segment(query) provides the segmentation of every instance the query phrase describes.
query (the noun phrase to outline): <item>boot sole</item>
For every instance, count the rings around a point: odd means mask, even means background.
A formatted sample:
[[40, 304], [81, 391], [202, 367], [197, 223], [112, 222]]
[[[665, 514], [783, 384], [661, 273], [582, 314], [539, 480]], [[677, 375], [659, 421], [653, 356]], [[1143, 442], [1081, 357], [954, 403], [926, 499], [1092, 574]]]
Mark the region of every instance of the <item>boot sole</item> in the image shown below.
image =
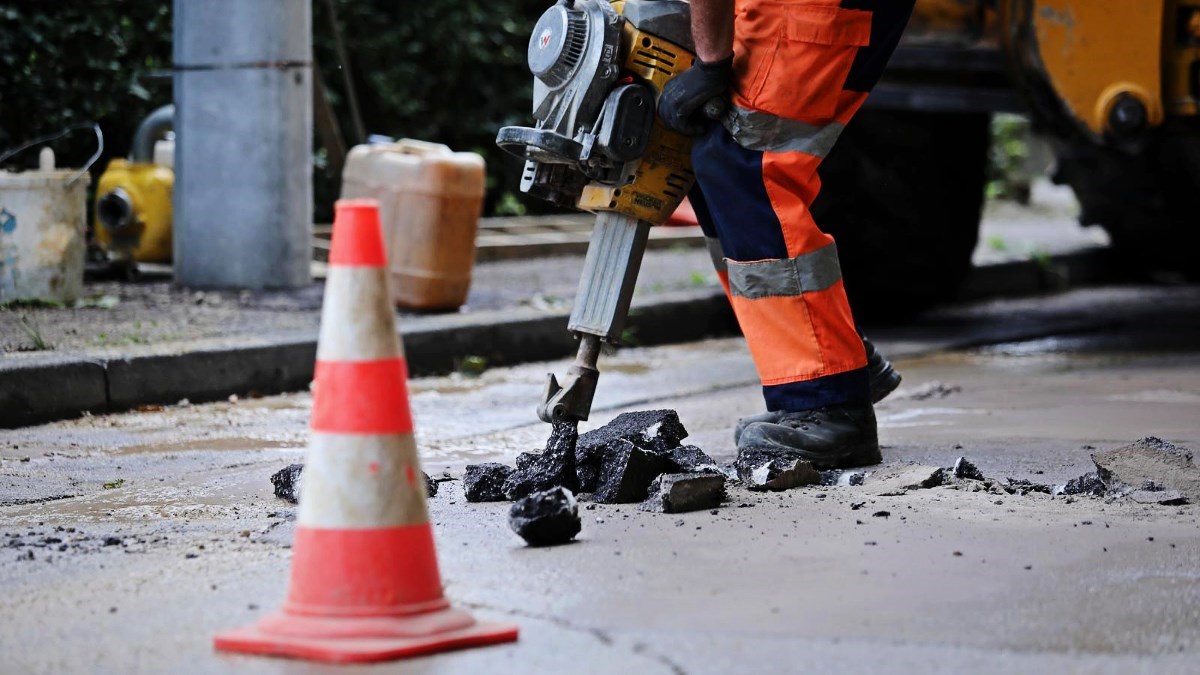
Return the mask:
[[836, 458], [831, 458], [827, 456], [818, 456], [800, 451], [801, 458], [809, 461], [816, 470], [833, 470], [848, 469], [882, 464], [882, 456], [878, 445], [868, 445], [863, 447], [855, 448]]

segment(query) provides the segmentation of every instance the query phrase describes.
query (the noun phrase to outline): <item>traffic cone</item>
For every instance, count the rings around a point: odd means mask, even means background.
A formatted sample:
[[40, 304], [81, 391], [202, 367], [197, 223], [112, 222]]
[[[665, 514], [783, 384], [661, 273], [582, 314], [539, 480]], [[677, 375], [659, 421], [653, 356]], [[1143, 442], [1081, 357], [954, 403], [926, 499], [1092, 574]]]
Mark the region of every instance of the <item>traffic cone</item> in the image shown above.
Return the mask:
[[516, 640], [517, 626], [478, 622], [463, 611], [452, 609], [443, 593], [425, 499], [425, 486], [417, 460], [407, 389], [407, 366], [395, 326], [386, 277], [386, 257], [375, 200], [344, 200], [337, 203], [317, 353], [311, 431], [298, 513], [289, 593], [283, 609], [251, 625], [218, 634], [213, 642], [218, 650], [339, 662], [377, 661]]

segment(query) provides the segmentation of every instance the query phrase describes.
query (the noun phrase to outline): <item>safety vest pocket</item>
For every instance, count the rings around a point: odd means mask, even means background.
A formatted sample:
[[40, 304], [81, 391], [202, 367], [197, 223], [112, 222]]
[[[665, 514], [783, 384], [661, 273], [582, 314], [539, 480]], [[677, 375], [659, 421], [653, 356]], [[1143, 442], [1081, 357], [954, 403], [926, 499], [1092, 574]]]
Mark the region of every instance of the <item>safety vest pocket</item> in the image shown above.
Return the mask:
[[752, 66], [751, 80], [741, 93], [752, 108], [790, 119], [829, 120], [836, 114], [838, 100], [859, 48], [870, 43], [871, 12], [846, 9], [829, 5], [789, 4], [780, 8], [787, 12], [776, 25], [779, 29], [772, 43], [753, 45], [769, 53], [749, 55], [749, 61], [760, 61]]

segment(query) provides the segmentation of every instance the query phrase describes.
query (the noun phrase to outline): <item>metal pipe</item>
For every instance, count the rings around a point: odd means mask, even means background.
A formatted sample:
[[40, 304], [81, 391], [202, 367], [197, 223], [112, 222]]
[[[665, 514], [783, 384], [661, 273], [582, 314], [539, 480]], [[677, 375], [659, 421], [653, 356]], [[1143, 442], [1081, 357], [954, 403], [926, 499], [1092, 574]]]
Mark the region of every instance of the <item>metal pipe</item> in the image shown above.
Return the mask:
[[130, 161], [136, 163], [149, 163], [153, 161], [154, 145], [167, 131], [174, 130], [175, 104], [167, 104], [155, 110], [144, 119], [136, 130], [130, 150]]

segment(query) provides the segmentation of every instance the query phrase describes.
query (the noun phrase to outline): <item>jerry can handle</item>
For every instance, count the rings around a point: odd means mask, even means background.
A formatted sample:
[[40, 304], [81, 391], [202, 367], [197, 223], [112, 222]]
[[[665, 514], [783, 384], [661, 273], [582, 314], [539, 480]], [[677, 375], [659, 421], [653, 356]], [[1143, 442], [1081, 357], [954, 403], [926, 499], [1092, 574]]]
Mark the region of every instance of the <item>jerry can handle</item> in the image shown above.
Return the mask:
[[443, 144], [407, 138], [402, 138], [395, 142], [393, 147], [403, 153], [420, 155], [429, 154], [443, 154], [452, 152], [450, 148]]
[[64, 184], [64, 188], [71, 186], [88, 171], [103, 152], [104, 146], [103, 134], [99, 124], [92, 122], [88, 122], [69, 127], [59, 132], [36, 138], [22, 145], [3, 153], [0, 157], [0, 165], [17, 154], [29, 148], [62, 138], [76, 131], [87, 129], [93, 130], [97, 141], [97, 150], [88, 160], [81, 170]]

